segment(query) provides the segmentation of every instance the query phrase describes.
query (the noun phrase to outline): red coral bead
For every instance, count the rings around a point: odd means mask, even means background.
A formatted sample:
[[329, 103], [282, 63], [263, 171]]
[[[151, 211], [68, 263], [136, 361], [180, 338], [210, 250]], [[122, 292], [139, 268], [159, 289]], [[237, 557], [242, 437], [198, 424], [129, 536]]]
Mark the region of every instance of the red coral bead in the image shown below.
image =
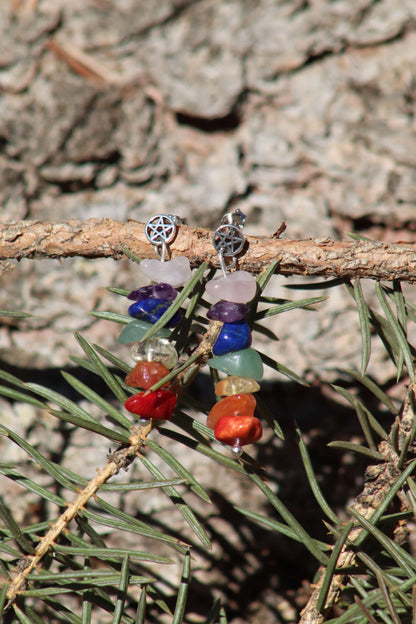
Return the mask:
[[212, 429], [214, 429], [218, 420], [224, 416], [243, 416], [248, 417], [253, 416], [256, 405], [256, 400], [252, 394], [241, 393], [226, 397], [218, 401], [209, 412], [207, 422], [207, 426]]
[[224, 416], [220, 418], [215, 426], [214, 433], [216, 439], [226, 444], [242, 446], [255, 442], [261, 438], [262, 434], [262, 426], [260, 420], [253, 416]]
[[[142, 361], [137, 363], [127, 376], [124, 383], [128, 386], [144, 388], [146, 390], [150, 388], [156, 383], [168, 375], [170, 371], [162, 363], [146, 361]], [[167, 386], [169, 382], [168, 382], [161, 387]]]
[[170, 420], [177, 401], [177, 394], [163, 389], [159, 389], [149, 393], [145, 391], [134, 395], [128, 398], [125, 403], [126, 409], [144, 419]]

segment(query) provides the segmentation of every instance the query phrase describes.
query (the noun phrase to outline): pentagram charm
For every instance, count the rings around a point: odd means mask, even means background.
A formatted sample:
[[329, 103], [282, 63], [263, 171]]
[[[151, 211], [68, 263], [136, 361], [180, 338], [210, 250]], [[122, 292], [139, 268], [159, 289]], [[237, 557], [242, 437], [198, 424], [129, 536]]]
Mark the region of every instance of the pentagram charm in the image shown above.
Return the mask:
[[[173, 214], [167, 215], [157, 215], [148, 220], [145, 226], [145, 232], [147, 239], [154, 245], [155, 254], [160, 257], [162, 262], [166, 260], [167, 246], [168, 244], [173, 241], [176, 235], [177, 225], [182, 224], [186, 224], [186, 219], [183, 219]], [[161, 255], [158, 247], [162, 247]]]
[[232, 225], [220, 225], [215, 231], [213, 237], [213, 246], [220, 255], [226, 257], [230, 257], [238, 255], [241, 251], [244, 245], [244, 236], [239, 227]]
[[146, 236], [151, 243], [156, 246], [165, 245], [171, 242], [175, 236], [177, 227], [174, 218], [170, 215], [156, 215], [147, 221], [145, 228], [145, 232]]

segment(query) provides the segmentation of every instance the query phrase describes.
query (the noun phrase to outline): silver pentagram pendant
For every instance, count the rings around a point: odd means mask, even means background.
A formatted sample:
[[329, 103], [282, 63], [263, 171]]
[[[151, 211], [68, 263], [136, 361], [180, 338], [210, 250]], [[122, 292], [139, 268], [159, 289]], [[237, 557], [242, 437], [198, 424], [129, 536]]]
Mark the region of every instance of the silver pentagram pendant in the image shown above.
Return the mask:
[[156, 215], [147, 221], [145, 228], [145, 233], [148, 240], [155, 246], [166, 245], [173, 241], [177, 228], [174, 217], [170, 215]]
[[214, 247], [218, 253], [225, 257], [230, 257], [238, 255], [243, 248], [245, 240], [244, 236], [240, 228], [229, 224], [225, 224], [220, 226], [215, 230], [212, 241]]

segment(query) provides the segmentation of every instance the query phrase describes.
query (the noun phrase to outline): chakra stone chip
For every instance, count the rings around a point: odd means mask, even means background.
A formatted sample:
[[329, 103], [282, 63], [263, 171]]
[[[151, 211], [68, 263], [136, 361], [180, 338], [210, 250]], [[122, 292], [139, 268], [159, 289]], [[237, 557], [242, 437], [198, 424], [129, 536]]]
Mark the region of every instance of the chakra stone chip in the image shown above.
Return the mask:
[[152, 280], [152, 281], [170, 284], [174, 288], [182, 286], [189, 280], [192, 274], [188, 258], [184, 256], [180, 256], [171, 260], [162, 262], [153, 258], [154, 259], [143, 259], [140, 264], [140, 271]]
[[252, 394], [238, 394], [221, 399], [217, 402], [210, 411], [208, 415], [207, 423], [206, 423], [209, 428], [214, 429], [218, 420], [224, 416], [253, 416], [256, 405], [256, 401]]
[[263, 364], [260, 356], [257, 351], [251, 348], [241, 350], [209, 359], [206, 363], [212, 368], [214, 368], [230, 375], [237, 376], [248, 377], [255, 380], [261, 379], [263, 375]]
[[138, 301], [149, 298], [162, 299], [166, 301], [173, 301], [177, 297], [178, 293], [170, 284], [164, 283], [156, 283], [158, 284], [153, 284], [131, 291], [127, 297], [129, 300]]
[[148, 393], [144, 391], [134, 395], [128, 398], [125, 403], [125, 408], [129, 411], [139, 416], [144, 419], [170, 420], [177, 401], [177, 395], [167, 390], [161, 389]]
[[153, 338], [153, 337], [133, 345], [131, 351], [131, 356], [134, 361], [138, 362], [142, 361], [159, 362], [171, 370], [178, 363], [178, 354], [173, 344], [165, 338]]
[[[118, 339], [121, 344], [128, 344], [128, 343], [140, 341], [143, 337], [153, 326], [152, 324], [142, 320], [137, 319], [127, 324], [122, 331]], [[169, 329], [166, 328], [162, 328], [156, 332], [156, 337], [169, 337], [171, 333]]]
[[252, 393], [256, 392], [260, 390], [260, 386], [257, 382], [250, 378], [233, 376], [228, 376], [227, 378], [220, 381], [216, 384], [215, 389], [215, 394], [218, 396], [229, 396], [242, 393]]
[[206, 284], [206, 290], [208, 294], [217, 299], [229, 301], [237, 303], [246, 303], [252, 299], [256, 293], [257, 285], [255, 277], [246, 271], [236, 271], [225, 276], [221, 276], [213, 279]]
[[247, 315], [251, 308], [245, 303], [237, 303], [225, 300], [221, 300], [213, 305], [207, 313], [207, 318], [211, 320], [217, 320], [226, 323], [233, 323], [243, 319]]
[[[137, 301], [128, 308], [128, 314], [133, 317], [152, 323], [156, 323], [171, 305], [171, 301], [166, 301], [162, 299], [149, 298]], [[180, 311], [177, 311], [170, 320], [166, 322], [165, 327], [171, 327], [175, 325], [180, 321], [182, 316]]]
[[251, 334], [249, 326], [245, 321], [241, 320], [234, 323], [224, 323], [218, 336], [213, 346], [212, 350], [214, 354], [219, 356], [228, 353], [245, 349], [251, 345]]
[[224, 416], [220, 418], [215, 426], [214, 433], [216, 439], [228, 445], [240, 447], [258, 441], [262, 435], [262, 426], [260, 420], [253, 416]]
[[[125, 380], [125, 384], [128, 386], [142, 388], [146, 390], [150, 388], [169, 374], [169, 369], [159, 362], [143, 361], [136, 363], [135, 367], [130, 371]], [[168, 381], [162, 387], [169, 385]]]

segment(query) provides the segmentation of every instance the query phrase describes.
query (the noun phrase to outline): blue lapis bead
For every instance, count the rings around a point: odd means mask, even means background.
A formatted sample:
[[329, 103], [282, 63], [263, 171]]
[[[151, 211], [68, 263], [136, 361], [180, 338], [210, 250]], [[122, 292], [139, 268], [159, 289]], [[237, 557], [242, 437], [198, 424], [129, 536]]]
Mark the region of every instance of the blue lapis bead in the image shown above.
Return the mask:
[[216, 341], [213, 347], [213, 354], [217, 356], [236, 351], [248, 348], [251, 344], [251, 334], [249, 326], [244, 320], [232, 323], [224, 323]]
[[[129, 315], [135, 318], [143, 320], [153, 324], [157, 322], [170, 306], [172, 302], [154, 298], [149, 298], [136, 302], [129, 307], [128, 312]], [[167, 327], [171, 327], [177, 324], [181, 319], [181, 314], [178, 310], [174, 315], [165, 325]]]

